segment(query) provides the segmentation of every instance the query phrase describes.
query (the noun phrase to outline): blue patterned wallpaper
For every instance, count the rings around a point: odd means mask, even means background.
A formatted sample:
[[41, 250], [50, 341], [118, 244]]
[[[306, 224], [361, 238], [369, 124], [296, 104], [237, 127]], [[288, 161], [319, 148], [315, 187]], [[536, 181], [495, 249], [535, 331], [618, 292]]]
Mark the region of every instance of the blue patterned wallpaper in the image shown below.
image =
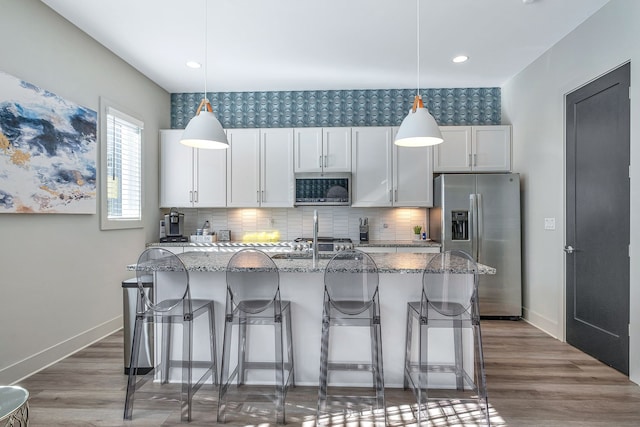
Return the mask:
[[[387, 89], [383, 90], [352, 90], [257, 92], [228, 92], [208, 93], [214, 112], [224, 128], [322, 127], [357, 126], [399, 126], [413, 103], [416, 89]], [[501, 88], [446, 88], [442, 89], [420, 89], [426, 107], [440, 125], [490, 125], [501, 124]], [[203, 93], [172, 93], [171, 98], [171, 127], [180, 129], [185, 127], [195, 113]]]

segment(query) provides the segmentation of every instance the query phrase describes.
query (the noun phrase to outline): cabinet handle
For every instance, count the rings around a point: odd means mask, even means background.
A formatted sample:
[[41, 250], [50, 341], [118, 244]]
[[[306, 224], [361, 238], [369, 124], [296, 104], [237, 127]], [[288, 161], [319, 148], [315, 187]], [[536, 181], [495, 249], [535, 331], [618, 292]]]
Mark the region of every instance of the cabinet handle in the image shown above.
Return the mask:
[[260, 200], [260, 191], [258, 190], [256, 191], [257, 195], [257, 201], [259, 204]]
[[472, 155], [474, 156], [474, 159], [473, 166], [477, 166], [477, 154]]
[[468, 157], [468, 166], [471, 167], [472, 165], [472, 154], [469, 154]]
[[189, 196], [191, 204], [193, 201], [193, 191], [189, 191]]
[[397, 187], [394, 191], [395, 195], [394, 196], [394, 201], [397, 202], [398, 200], [398, 192]]
[[324, 158], [324, 166], [326, 169], [328, 161], [327, 158], [329, 156], [325, 155]]
[[389, 191], [389, 201], [392, 202], [393, 202], [393, 197], [392, 195], [393, 191], [391, 188]]
[[194, 202], [197, 203], [198, 203], [198, 191], [196, 190], [192, 193], [194, 193]]
[[261, 202], [265, 202], [265, 192], [263, 189], [262, 192]]
[[324, 156], [320, 155], [319, 158], [319, 167], [322, 168], [322, 157]]

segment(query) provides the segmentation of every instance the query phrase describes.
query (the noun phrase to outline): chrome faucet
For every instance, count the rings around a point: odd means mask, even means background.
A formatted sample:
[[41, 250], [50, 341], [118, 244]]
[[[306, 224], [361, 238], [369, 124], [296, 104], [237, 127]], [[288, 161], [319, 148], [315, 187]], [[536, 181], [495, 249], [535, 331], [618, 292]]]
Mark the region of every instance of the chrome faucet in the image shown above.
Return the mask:
[[313, 240], [312, 245], [313, 263], [314, 268], [316, 264], [318, 259], [318, 211], [314, 209], [313, 220]]

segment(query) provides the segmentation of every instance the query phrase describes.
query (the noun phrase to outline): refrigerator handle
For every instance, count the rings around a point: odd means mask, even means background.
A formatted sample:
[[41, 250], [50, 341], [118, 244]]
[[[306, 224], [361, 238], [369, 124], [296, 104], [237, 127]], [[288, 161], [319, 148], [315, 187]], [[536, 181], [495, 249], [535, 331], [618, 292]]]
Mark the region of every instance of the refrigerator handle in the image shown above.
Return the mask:
[[476, 199], [476, 194], [470, 194], [469, 197], [469, 235], [471, 242], [471, 257], [477, 261], [477, 246], [478, 242], [477, 235], [477, 213], [476, 206], [477, 208]]
[[478, 193], [476, 198], [477, 220], [477, 231], [476, 235], [477, 239], [476, 246], [477, 244], [476, 258], [476, 262], [479, 262], [481, 258], [482, 246], [484, 230], [483, 223], [484, 223], [483, 212], [482, 194]]

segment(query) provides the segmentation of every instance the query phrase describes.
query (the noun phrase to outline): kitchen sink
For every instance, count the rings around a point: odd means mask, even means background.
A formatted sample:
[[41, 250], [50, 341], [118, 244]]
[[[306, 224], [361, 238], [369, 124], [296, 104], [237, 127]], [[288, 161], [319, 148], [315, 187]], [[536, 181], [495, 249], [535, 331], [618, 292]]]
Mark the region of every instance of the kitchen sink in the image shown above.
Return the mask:
[[[280, 259], [299, 260], [303, 260], [307, 259], [311, 260], [313, 257], [311, 253], [278, 253], [271, 256], [272, 259]], [[330, 253], [318, 253], [318, 259], [331, 259], [334, 254]]]

